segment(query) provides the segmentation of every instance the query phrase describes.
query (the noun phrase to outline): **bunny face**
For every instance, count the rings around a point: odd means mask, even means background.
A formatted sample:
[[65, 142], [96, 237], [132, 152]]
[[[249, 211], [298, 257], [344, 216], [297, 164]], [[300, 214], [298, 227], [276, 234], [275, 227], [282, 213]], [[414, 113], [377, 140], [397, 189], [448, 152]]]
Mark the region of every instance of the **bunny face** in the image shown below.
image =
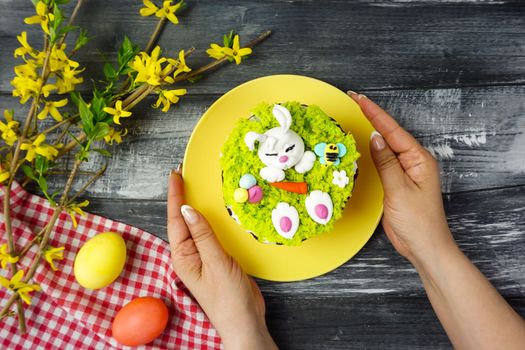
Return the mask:
[[291, 130], [289, 130], [283, 133], [281, 128], [277, 127], [269, 130], [263, 134], [266, 136], [264, 142], [261, 143], [258, 150], [258, 156], [266, 166], [284, 170], [288, 169], [296, 165], [301, 159], [304, 153], [304, 143], [302, 139], [298, 134]]

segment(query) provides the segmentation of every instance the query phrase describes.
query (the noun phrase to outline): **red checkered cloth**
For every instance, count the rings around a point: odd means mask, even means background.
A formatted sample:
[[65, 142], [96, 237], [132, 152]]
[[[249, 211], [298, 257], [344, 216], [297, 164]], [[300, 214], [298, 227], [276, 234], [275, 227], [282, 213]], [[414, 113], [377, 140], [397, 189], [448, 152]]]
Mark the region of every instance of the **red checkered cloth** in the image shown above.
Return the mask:
[[[163, 299], [170, 311], [169, 323], [162, 335], [141, 349], [222, 349], [220, 338], [201, 309], [175, 274], [171, 264], [169, 246], [166, 242], [140, 229], [89, 213], [78, 221], [78, 227], [74, 228], [68, 214], [64, 212], [58, 218], [50, 243], [54, 247], [65, 246], [64, 260], [56, 261], [57, 271], [53, 271], [45, 260], [38, 269], [33, 281], [43, 287], [41, 292], [33, 292], [32, 304], [25, 308], [27, 331], [25, 335], [19, 335], [16, 318], [12, 317], [0, 321], [0, 349], [89, 349], [130, 348], [119, 345], [111, 335], [112, 320], [121, 307], [136, 297], [151, 296]], [[73, 270], [75, 255], [82, 244], [99, 232], [111, 231], [120, 233], [126, 242], [127, 250], [127, 260], [123, 271], [118, 279], [107, 287], [95, 291], [84, 289], [75, 281]], [[54, 210], [45, 199], [28, 193], [18, 185], [14, 183], [11, 198], [11, 209], [14, 232], [18, 248], [22, 247], [48, 222]], [[26, 271], [36, 250], [35, 245], [20, 264]], [[4, 288], [0, 288], [0, 304], [4, 303], [11, 294]], [[0, 230], [0, 244], [5, 243], [5, 228], [2, 215]], [[8, 269], [0, 270], [0, 275], [8, 278]]]

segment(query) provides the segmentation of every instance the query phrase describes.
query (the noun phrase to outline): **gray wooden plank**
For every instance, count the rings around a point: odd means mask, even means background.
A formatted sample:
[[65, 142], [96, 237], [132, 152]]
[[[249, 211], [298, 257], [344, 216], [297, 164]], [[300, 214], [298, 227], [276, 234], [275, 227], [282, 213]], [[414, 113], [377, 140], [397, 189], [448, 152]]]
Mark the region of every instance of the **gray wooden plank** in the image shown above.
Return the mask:
[[[459, 245], [467, 255], [505, 296], [523, 296], [525, 292], [525, 208], [525, 185], [515, 188], [454, 194], [445, 196], [445, 205], [450, 227]], [[383, 295], [408, 296], [423, 296], [424, 292], [416, 272], [410, 264], [395, 252], [380, 226], [364, 248], [351, 260], [336, 270], [322, 276], [305, 281], [289, 283], [279, 283], [259, 281], [264, 293], [269, 296], [325, 296], [344, 295], [377, 297]], [[151, 201], [120, 199], [93, 199], [89, 210], [95, 213], [128, 223], [142, 228], [166, 240], [166, 209], [164, 201]]]
[[[189, 59], [190, 65], [197, 66], [207, 61], [203, 50], [211, 42], [220, 40], [222, 34], [234, 28], [247, 40], [271, 27], [275, 34], [265, 43], [256, 49], [253, 58], [239, 67], [231, 66], [214, 73], [213, 78], [203, 80], [195, 91], [199, 93], [221, 93], [245, 81], [260, 76], [279, 73], [293, 73], [313, 76], [343, 87], [358, 89], [377, 89], [411, 87], [442, 87], [491, 84], [520, 84], [525, 82], [525, 3], [517, 1], [445, 1], [390, 1], [386, 2], [370, 1], [349, 2], [345, 1], [205, 1], [189, 1], [190, 9], [181, 15], [181, 25], [176, 28], [169, 25], [160, 42], [170, 55], [180, 48], [196, 47], [201, 50]], [[103, 60], [98, 50], [111, 58], [115, 55], [118, 44], [124, 34], [144, 45], [155, 24], [153, 19], [138, 16], [141, 1], [120, 0], [111, 2], [112, 6], [101, 0], [90, 0], [80, 12], [78, 24], [88, 29], [93, 40], [76, 58], [88, 68], [85, 75], [87, 84], [100, 77]], [[9, 91], [13, 65], [12, 52], [18, 46], [16, 35], [23, 30], [29, 30], [30, 43], [37, 43], [40, 37], [33, 28], [22, 25], [22, 18], [31, 15], [30, 1], [11, 1], [2, 8], [3, 20], [0, 24], [0, 60], [3, 64], [0, 74], [0, 91]]]
[[[525, 86], [498, 86], [486, 88], [372, 91], [366, 93], [389, 111], [439, 159], [442, 171], [442, 188], [445, 193], [525, 184]], [[120, 197], [150, 199], [161, 199], [165, 197], [165, 177], [182, 159], [187, 141], [195, 124], [206, 109], [219, 96], [213, 95], [183, 97], [180, 104], [167, 114], [149, 108], [153, 99], [139, 105], [134, 117], [123, 121], [124, 125], [131, 131], [122, 145], [110, 147], [115, 156], [109, 160], [108, 172], [88, 192], [90, 196], [103, 197]], [[16, 108], [18, 117], [24, 116], [28, 106], [20, 108], [15, 99], [0, 94], [0, 108]], [[93, 170], [100, 166], [101, 157], [94, 157], [87, 167]]]
[[[329, 349], [451, 349], [452, 346], [426, 298], [383, 298], [325, 297], [307, 299], [298, 296], [285, 298], [279, 297], [266, 298], [268, 323], [270, 331], [280, 349], [322, 350]], [[507, 299], [511, 306], [525, 317], [525, 301], [521, 299]]]

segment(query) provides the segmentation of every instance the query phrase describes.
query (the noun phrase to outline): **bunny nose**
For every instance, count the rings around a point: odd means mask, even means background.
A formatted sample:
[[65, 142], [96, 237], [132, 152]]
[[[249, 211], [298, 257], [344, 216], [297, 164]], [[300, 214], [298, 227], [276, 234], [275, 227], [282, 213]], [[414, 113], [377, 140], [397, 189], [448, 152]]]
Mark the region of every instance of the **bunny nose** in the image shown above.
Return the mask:
[[287, 162], [289, 158], [286, 156], [281, 156], [279, 159], [280, 162], [283, 163]]

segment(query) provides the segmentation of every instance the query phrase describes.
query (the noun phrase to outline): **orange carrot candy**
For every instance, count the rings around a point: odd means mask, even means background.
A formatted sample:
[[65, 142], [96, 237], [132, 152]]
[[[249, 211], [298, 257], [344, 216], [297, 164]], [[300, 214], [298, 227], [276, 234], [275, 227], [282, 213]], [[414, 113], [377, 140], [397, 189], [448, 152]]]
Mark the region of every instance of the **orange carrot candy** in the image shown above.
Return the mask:
[[292, 192], [302, 194], [306, 194], [308, 189], [307, 188], [307, 183], [305, 182], [274, 182], [269, 184], [272, 186], [289, 192]]

